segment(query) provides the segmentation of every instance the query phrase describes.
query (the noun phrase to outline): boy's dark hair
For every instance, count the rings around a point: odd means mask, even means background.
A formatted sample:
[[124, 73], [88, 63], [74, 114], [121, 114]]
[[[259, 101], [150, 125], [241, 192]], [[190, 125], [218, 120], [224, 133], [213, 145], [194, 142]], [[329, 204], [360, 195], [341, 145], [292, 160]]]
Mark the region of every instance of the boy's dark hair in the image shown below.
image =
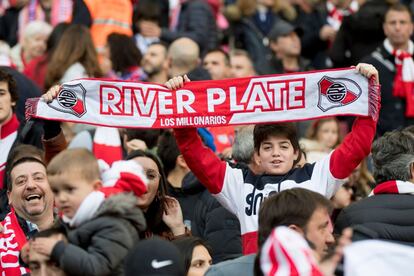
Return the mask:
[[50, 237], [54, 235], [62, 234], [65, 237], [67, 237], [67, 231], [65, 227], [59, 222], [56, 222], [52, 227], [41, 231], [36, 233], [33, 237], [34, 239], [44, 237]]
[[279, 123], [275, 124], [259, 124], [255, 126], [254, 131], [254, 147], [258, 154], [259, 154], [260, 147], [263, 142], [270, 137], [274, 136], [277, 137], [282, 137], [288, 139], [291, 143], [293, 147], [295, 152], [298, 152], [298, 158], [294, 161], [293, 168], [301, 160], [301, 156], [302, 152], [300, 149], [299, 141], [297, 135], [297, 130], [295, 124], [291, 123]]
[[259, 216], [259, 220], [258, 242], [259, 248], [261, 247], [268, 237], [273, 229], [278, 226], [284, 226], [295, 225], [306, 231], [306, 225], [308, 224], [309, 220], [317, 208], [324, 208], [331, 212], [332, 208], [331, 202], [326, 198], [320, 194], [303, 188], [295, 188], [291, 189], [288, 189], [267, 198], [260, 207]]
[[6, 82], [8, 85], [8, 89], [11, 96], [12, 103], [13, 102], [17, 102], [18, 98], [17, 85], [15, 80], [13, 76], [4, 69], [2, 68], [0, 68], [0, 82]]
[[162, 161], [165, 175], [168, 177], [168, 174], [176, 167], [176, 163], [177, 157], [182, 154], [181, 153], [176, 142], [174, 135], [169, 131], [165, 131], [160, 137], [157, 150], [157, 154], [161, 160]]
[[19, 159], [14, 159], [10, 166], [6, 169], [7, 189], [10, 192], [12, 189], [13, 180], [11, 177], [11, 173], [14, 167], [15, 167], [20, 164], [28, 162], [33, 162], [41, 164], [46, 168], [46, 166], [44, 162], [39, 157], [27, 156], [26, 156]]
[[159, 136], [161, 132], [160, 129], [126, 129], [124, 133], [126, 136], [126, 140], [129, 141], [135, 139], [139, 139], [144, 141], [145, 142], [148, 149], [152, 149], [153, 148], [157, 145]]

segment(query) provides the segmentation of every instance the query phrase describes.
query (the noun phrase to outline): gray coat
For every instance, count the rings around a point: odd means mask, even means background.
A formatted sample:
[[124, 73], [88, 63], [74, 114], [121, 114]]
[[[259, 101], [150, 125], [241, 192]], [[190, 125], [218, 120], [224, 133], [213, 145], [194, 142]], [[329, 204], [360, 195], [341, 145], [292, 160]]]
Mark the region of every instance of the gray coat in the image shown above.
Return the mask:
[[56, 262], [68, 275], [123, 275], [123, 260], [139, 239], [139, 231], [145, 230], [146, 225], [144, 216], [142, 212], [136, 205], [136, 198], [131, 194], [119, 194], [110, 197], [104, 201], [94, 217], [90, 220], [82, 224], [77, 228], [69, 231], [68, 236], [69, 243], [59, 242], [53, 249], [51, 256], [51, 260]]

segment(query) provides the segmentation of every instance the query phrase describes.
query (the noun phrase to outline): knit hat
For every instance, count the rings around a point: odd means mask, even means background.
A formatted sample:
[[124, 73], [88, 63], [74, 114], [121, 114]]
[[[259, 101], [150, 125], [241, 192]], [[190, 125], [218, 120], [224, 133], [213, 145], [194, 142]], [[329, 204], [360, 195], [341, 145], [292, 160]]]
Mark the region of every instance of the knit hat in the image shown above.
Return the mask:
[[136, 276], [145, 275], [151, 276], [160, 275], [181, 276], [185, 274], [184, 263], [178, 248], [168, 241], [156, 237], [138, 242], [135, 248], [131, 250], [125, 261], [125, 276]]

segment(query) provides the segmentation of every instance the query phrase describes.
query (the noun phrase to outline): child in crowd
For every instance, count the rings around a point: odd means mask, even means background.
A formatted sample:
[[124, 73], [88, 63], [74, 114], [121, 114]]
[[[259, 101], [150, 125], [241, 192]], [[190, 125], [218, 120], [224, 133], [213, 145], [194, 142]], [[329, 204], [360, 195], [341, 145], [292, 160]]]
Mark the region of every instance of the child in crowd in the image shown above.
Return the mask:
[[137, 241], [139, 236], [139, 232], [144, 230], [146, 225], [142, 211], [136, 207], [137, 199], [133, 194], [119, 193], [106, 198], [104, 193], [100, 191], [101, 183], [98, 162], [92, 153], [85, 149], [70, 149], [59, 153], [49, 164], [47, 170], [50, 185], [55, 197], [55, 203], [62, 217], [62, 221], [70, 230], [68, 234], [69, 244], [57, 238], [39, 238], [30, 243], [30, 248], [49, 257], [50, 261], [54, 262], [66, 273], [70, 275], [122, 275], [123, 271], [122, 263], [127, 254]]
[[[291, 123], [280, 123], [264, 125], [256, 125], [254, 131], [254, 146], [262, 168], [265, 174], [257, 175], [247, 168], [233, 168], [224, 161], [220, 160], [212, 151], [203, 146], [195, 128], [175, 129], [175, 134], [180, 150], [191, 170], [196, 176], [218, 200], [226, 208], [237, 216], [240, 221], [244, 254], [249, 254], [257, 251], [258, 212], [263, 200], [273, 193], [296, 187], [301, 187], [315, 191], [329, 198], [333, 196], [338, 189], [357, 166], [369, 153], [376, 129], [376, 121], [369, 117], [358, 117], [355, 121], [352, 131], [348, 134], [341, 145], [323, 159], [312, 164], [306, 164], [300, 168], [296, 166], [301, 158], [301, 153], [295, 125]], [[370, 64], [360, 64], [356, 67], [356, 71], [371, 79], [378, 85], [378, 71]], [[165, 84], [170, 89], [180, 89], [184, 84], [184, 80], [189, 81], [188, 77], [176, 77]], [[329, 224], [324, 227], [331, 227]]]
[[334, 117], [330, 117], [328, 118], [320, 119], [313, 122], [309, 128], [306, 139], [301, 139], [300, 142], [301, 148], [305, 151], [306, 155], [307, 162], [312, 163], [317, 161], [321, 159], [327, 155], [340, 144], [339, 131], [339, 124], [338, 120]]

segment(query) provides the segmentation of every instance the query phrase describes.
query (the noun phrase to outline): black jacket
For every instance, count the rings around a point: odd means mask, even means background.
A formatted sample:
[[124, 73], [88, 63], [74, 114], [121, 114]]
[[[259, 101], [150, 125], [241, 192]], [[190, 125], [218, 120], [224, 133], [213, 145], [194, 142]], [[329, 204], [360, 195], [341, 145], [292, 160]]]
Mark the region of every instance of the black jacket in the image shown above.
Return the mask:
[[83, 223], [78, 227], [68, 232], [68, 237], [69, 243], [58, 242], [52, 250], [51, 259], [59, 265], [59, 267], [65, 271], [66, 275], [123, 275], [123, 260], [138, 240], [139, 232], [144, 230], [146, 225], [143, 213], [136, 205], [136, 197], [131, 194], [119, 194], [110, 197], [104, 201], [94, 217], [90, 220]]
[[[357, 64], [364, 57], [374, 51], [377, 46], [381, 44], [385, 37], [384, 35], [382, 26], [385, 13], [387, 10], [389, 5], [383, 0], [375, 0], [371, 1], [368, 1], [354, 14], [344, 18], [330, 51], [330, 56], [335, 67], [345, 67]], [[380, 80], [382, 77], [380, 74]]]
[[354, 233], [353, 240], [376, 239], [394, 241], [405, 244], [414, 246], [414, 195], [400, 194], [381, 194], [366, 198], [347, 207], [340, 213], [335, 223], [335, 233], [341, 233], [343, 229], [350, 226], [355, 228]]
[[202, 54], [209, 50], [217, 48], [218, 38], [218, 34], [215, 19], [211, 8], [206, 1], [196, 0], [190, 0], [182, 4], [180, 12], [176, 32], [163, 27], [160, 39], [168, 43], [170, 43], [179, 38], [183, 37], [187, 37], [195, 41], [199, 46]]
[[177, 199], [180, 203], [183, 213], [184, 221], [189, 227], [191, 224], [191, 230], [192, 234], [205, 240], [210, 246], [213, 252], [212, 256], [214, 264], [229, 259], [235, 258], [240, 256], [242, 251], [241, 243], [240, 228], [239, 222], [237, 218], [218, 203], [218, 202], [205, 188], [192, 173], [188, 173], [183, 180], [182, 184], [182, 188], [175, 188], [169, 185], [169, 194]]
[[395, 68], [394, 57], [386, 51], [382, 43], [372, 54], [364, 58], [362, 62], [368, 63], [374, 65], [378, 71], [381, 87], [381, 106], [380, 115], [377, 127], [377, 134], [382, 136], [385, 132], [404, 127], [414, 124], [414, 119], [405, 117], [405, 112], [406, 106], [405, 99], [393, 96], [393, 83], [396, 69]]

